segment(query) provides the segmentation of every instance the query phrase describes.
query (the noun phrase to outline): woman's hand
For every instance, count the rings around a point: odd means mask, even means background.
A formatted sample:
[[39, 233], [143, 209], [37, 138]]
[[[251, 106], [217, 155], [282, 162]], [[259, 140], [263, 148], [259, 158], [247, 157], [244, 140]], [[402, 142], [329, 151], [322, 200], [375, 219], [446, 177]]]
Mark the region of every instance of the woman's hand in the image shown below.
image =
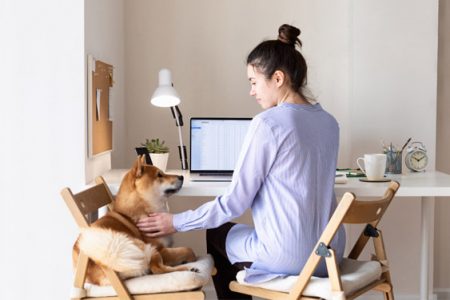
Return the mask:
[[155, 238], [164, 236], [177, 232], [173, 225], [173, 215], [169, 213], [161, 212], [163, 213], [152, 213], [147, 217], [140, 219], [136, 224], [139, 229], [146, 237]]

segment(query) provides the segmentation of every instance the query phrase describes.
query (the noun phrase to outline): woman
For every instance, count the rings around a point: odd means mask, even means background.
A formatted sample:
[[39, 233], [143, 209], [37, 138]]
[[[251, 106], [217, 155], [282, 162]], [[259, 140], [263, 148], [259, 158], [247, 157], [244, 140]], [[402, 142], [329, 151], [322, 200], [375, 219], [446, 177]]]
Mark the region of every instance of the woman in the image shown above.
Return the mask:
[[[247, 266], [245, 281], [250, 282], [260, 282], [289, 274], [297, 274], [302, 268], [335, 209], [334, 180], [338, 153], [339, 131], [338, 125], [333, 117], [305, 96], [307, 66], [302, 54], [295, 48], [301, 46], [299, 29], [289, 25], [281, 25], [278, 39], [265, 41], [258, 45], [249, 55], [247, 61], [247, 73], [251, 86], [250, 95], [254, 96], [264, 111], [253, 118], [250, 126], [230, 185], [226, 193], [196, 209], [173, 215], [167, 213], [153, 214], [137, 224], [148, 237], [158, 237], [178, 231], [186, 231], [198, 229], [207, 229], [207, 251], [213, 255], [218, 273], [213, 279], [219, 299], [237, 299], [245, 296], [231, 292], [228, 288], [229, 281], [234, 280], [237, 271]], [[241, 215], [250, 207], [255, 227], [227, 222]], [[336, 235], [333, 245], [337, 252], [338, 260], [342, 258], [345, 242], [343, 227]], [[321, 264], [316, 271], [315, 276], [326, 276], [325, 264]]]

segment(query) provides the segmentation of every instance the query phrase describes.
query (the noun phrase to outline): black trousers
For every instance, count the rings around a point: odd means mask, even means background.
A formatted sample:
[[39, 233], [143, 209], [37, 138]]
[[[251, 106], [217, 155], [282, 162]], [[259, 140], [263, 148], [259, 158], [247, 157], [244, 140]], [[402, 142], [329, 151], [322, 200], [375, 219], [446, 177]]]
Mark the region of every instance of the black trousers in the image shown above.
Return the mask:
[[232, 223], [228, 222], [217, 228], [213, 229], [208, 229], [206, 233], [207, 245], [207, 252], [213, 256], [217, 273], [213, 278], [215, 288], [218, 299], [252, 299], [251, 296], [234, 292], [229, 289], [229, 283], [234, 280], [236, 280], [236, 275], [238, 271], [243, 270], [244, 267], [250, 267], [252, 263], [250, 262], [242, 262], [231, 264], [227, 256], [225, 244], [226, 238], [229, 231], [236, 223]]

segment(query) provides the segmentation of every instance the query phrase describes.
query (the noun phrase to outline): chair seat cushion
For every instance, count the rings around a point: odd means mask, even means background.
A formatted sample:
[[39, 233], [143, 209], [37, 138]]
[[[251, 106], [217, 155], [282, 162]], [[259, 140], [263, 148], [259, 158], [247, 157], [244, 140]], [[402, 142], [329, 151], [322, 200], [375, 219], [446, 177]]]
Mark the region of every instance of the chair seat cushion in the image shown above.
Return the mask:
[[[371, 283], [379, 279], [381, 275], [382, 271], [380, 263], [376, 261], [360, 261], [349, 259], [344, 259], [340, 265], [341, 277], [342, 284], [346, 295], [350, 294]], [[244, 270], [237, 273], [236, 279], [241, 284], [251, 286], [255, 286], [267, 289], [283, 292], [289, 292], [297, 281], [299, 276], [289, 276], [282, 278], [276, 278], [267, 282], [255, 284], [251, 284], [244, 282], [245, 274], [245, 270]], [[332, 299], [333, 295], [331, 291], [331, 286], [328, 278], [321, 278], [313, 276], [307, 286], [302, 295], [307, 296], [318, 297], [326, 299]]]
[[[200, 272], [184, 271], [180, 271], [162, 274], [154, 274], [137, 277], [126, 280], [124, 282], [131, 294], [144, 294], [168, 292], [186, 291], [199, 288], [208, 283], [214, 265], [213, 259], [209, 254], [203, 257], [199, 257], [197, 261], [195, 262], [184, 264], [187, 266], [197, 268]], [[117, 294], [112, 286], [101, 286], [90, 284], [85, 284], [85, 288], [86, 296], [91, 297], [99, 297], [116, 296]]]

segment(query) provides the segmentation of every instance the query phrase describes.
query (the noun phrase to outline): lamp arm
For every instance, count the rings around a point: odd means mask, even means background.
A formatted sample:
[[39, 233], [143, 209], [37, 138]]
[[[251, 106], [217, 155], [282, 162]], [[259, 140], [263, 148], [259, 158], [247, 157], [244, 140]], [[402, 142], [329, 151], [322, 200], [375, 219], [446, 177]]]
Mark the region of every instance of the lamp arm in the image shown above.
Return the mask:
[[170, 107], [173, 118], [176, 120], [176, 126], [183, 126], [183, 120], [181, 112], [179, 109], [178, 105]]
[[186, 156], [186, 148], [183, 143], [181, 130], [181, 126], [179, 126], [178, 129], [180, 146], [179, 147], [180, 156], [181, 162], [182, 170], [187, 170], [188, 168], [188, 166]]
[[174, 107], [170, 107], [171, 109], [172, 114], [175, 119], [176, 123], [177, 128], [178, 126], [179, 142], [180, 144], [179, 148], [179, 152], [181, 161], [182, 170], [187, 170], [188, 168], [187, 160], [186, 156], [186, 148], [183, 143], [181, 128], [183, 126], [183, 122], [181, 113], [177, 105]]

